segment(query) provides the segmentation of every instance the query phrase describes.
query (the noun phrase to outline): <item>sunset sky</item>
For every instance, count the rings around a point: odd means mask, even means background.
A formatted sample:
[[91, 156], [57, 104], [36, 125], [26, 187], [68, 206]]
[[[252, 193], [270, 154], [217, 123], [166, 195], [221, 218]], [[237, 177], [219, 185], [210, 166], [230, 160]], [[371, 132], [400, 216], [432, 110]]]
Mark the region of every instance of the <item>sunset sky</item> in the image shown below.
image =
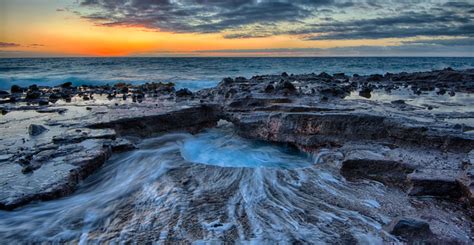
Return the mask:
[[0, 57], [87, 56], [474, 56], [474, 1], [431, 1], [415, 0], [393, 1], [372, 0], [360, 1], [330, 0], [297, 0], [291, 1], [245, 0], [220, 1], [216, 0], [0, 0]]

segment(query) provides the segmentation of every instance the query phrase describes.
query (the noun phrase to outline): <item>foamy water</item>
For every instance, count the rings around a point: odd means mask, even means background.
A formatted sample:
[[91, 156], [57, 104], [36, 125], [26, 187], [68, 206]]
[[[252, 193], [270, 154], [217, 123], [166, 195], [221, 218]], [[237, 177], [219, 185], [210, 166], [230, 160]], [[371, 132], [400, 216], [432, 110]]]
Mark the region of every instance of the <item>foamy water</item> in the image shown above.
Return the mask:
[[187, 242], [237, 241], [263, 243], [305, 241], [316, 241], [327, 242], [336, 240], [348, 242], [364, 242], [375, 243], [396, 240], [381, 229], [388, 220], [379, 210], [386, 195], [384, 186], [376, 183], [361, 183], [355, 188], [341, 177], [336, 169], [338, 153], [324, 149], [313, 155], [307, 155], [283, 146], [276, 146], [248, 140], [232, 135], [232, 131], [227, 124], [194, 136], [186, 133], [174, 133], [143, 141], [138, 150], [114, 156], [101, 170], [86, 180], [75, 193], [68, 197], [57, 200], [32, 204], [10, 212], [0, 211], [0, 240], [13, 243], [42, 241], [59, 242], [65, 241], [86, 242], [124, 241]]

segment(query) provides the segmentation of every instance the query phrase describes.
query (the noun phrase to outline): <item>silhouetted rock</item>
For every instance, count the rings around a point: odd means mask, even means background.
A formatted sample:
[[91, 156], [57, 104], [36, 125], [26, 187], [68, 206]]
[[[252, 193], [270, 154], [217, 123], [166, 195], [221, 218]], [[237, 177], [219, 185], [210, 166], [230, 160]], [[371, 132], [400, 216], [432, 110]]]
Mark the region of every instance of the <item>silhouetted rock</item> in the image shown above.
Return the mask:
[[66, 82], [60, 85], [62, 86], [60, 87], [65, 88], [70, 88], [72, 86], [72, 82]]
[[13, 93], [23, 93], [24, 89], [17, 85], [12, 85], [10, 90], [12, 94]]
[[35, 136], [39, 135], [48, 130], [47, 128], [41, 125], [31, 124], [28, 129], [29, 133], [31, 136]]
[[189, 89], [185, 88], [184, 88], [182, 89], [181, 89], [177, 91], [176, 90], [176, 95], [177, 97], [181, 97], [192, 96], [193, 94]]
[[371, 95], [372, 89], [368, 87], [363, 87], [359, 92], [359, 96], [367, 98], [371, 98]]

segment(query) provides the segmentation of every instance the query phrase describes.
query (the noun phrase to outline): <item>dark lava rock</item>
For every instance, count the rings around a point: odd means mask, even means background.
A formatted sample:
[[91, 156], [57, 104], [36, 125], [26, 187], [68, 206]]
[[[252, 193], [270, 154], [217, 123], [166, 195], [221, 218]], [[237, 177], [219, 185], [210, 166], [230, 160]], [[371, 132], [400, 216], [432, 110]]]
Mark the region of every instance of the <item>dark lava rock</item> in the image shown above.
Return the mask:
[[87, 95], [85, 95], [81, 98], [85, 101], [91, 100], [89, 99], [91, 98]]
[[49, 105], [49, 101], [47, 100], [41, 99], [43, 100], [39, 100], [38, 103], [40, 106], [45, 106]]
[[375, 82], [382, 81], [384, 77], [382, 76], [384, 75], [376, 74], [372, 74], [374, 75], [370, 75], [367, 79], [367, 81], [373, 81]]
[[288, 74], [285, 72], [284, 72], [280, 75], [283, 77], [288, 77]]
[[111, 148], [113, 152], [122, 152], [129, 151], [135, 149], [136, 149], [136, 147], [133, 143], [126, 139], [121, 138], [116, 140], [111, 144]]
[[331, 78], [332, 80], [332, 76], [325, 72], [323, 72], [319, 74], [318, 77], [330, 80]]
[[31, 85], [30, 85], [28, 89], [31, 91], [38, 91], [39, 89], [37, 85], [35, 84]]
[[350, 89], [349, 89], [346, 87], [332, 86], [334, 87], [325, 88], [320, 90], [321, 93], [325, 95], [338, 97], [343, 98], [348, 95], [350, 94]]
[[392, 234], [406, 240], [414, 242], [415, 241], [425, 241], [428, 239], [433, 238], [433, 234], [430, 228], [429, 224], [424, 221], [415, 219], [405, 218], [401, 218], [393, 220], [389, 226], [388, 231]]
[[70, 88], [72, 86], [72, 82], [67, 82], [65, 83], [64, 83], [60, 86], [63, 88]]
[[121, 89], [121, 93], [125, 94], [129, 92], [129, 88], [128, 87], [124, 87]]
[[371, 95], [372, 89], [368, 87], [363, 87], [359, 92], [359, 96], [367, 98], [371, 98]]
[[32, 91], [28, 91], [25, 98], [27, 100], [34, 100], [40, 98], [41, 94], [41, 92], [34, 90]]
[[12, 94], [13, 93], [23, 93], [24, 89], [17, 85], [12, 85], [10, 90]]
[[54, 93], [49, 96], [49, 101], [53, 103], [54, 103], [61, 98], [61, 95], [59, 94]]
[[395, 100], [390, 103], [398, 105], [402, 105], [406, 104], [404, 100]]
[[266, 93], [270, 93], [274, 91], [275, 89], [273, 85], [269, 84], [265, 87], [264, 92]]
[[286, 80], [281, 80], [277, 85], [275, 89], [278, 91], [283, 91], [292, 92], [296, 91], [296, 89], [294, 85], [290, 82]]
[[47, 128], [41, 125], [33, 124], [32, 123], [29, 127], [29, 133], [31, 136], [35, 136], [39, 135], [48, 130]]
[[4, 97], [9, 95], [10, 94], [6, 91], [0, 90], [0, 97]]
[[223, 85], [229, 85], [233, 83], [234, 81], [232, 78], [228, 77], [227, 77], [223, 79], [221, 83]]
[[192, 96], [193, 94], [189, 89], [185, 88], [184, 88], [182, 89], [181, 89], [177, 91], [176, 90], [176, 95], [177, 97], [181, 97]]
[[403, 188], [406, 186], [407, 179], [407, 175], [413, 172], [415, 170], [412, 167], [400, 162], [388, 160], [379, 159], [375, 159], [355, 157], [356, 158], [348, 158], [342, 162], [341, 173], [343, 176], [349, 179], [371, 179], [379, 181], [388, 185], [395, 186]]
[[426, 196], [447, 197], [455, 199], [462, 197], [464, 195], [462, 186], [458, 180], [461, 173], [457, 171], [449, 170], [440, 170], [422, 169], [424, 170], [417, 171], [408, 175], [408, 178], [411, 185], [409, 192], [409, 195], [416, 196]]

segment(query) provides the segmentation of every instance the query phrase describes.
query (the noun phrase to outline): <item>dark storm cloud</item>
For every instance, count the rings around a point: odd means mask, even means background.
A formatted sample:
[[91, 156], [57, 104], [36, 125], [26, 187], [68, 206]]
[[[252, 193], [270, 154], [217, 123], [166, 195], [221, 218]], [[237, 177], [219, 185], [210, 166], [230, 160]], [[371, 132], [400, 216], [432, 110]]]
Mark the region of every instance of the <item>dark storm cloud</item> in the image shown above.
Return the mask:
[[449, 10], [443, 10], [436, 13], [425, 13], [409, 12], [401, 14], [397, 16], [373, 18], [373, 19], [354, 20], [342, 22], [333, 22], [321, 24], [315, 24], [310, 28], [300, 31], [300, 33], [317, 34], [307, 39], [314, 40], [343, 39], [369, 39], [392, 38], [402, 38], [418, 36], [469, 36], [474, 35], [474, 15], [462, 11], [456, 12]]
[[4, 42], [0, 42], [0, 48], [4, 48], [17, 47], [21, 46], [20, 44], [14, 43]]
[[179, 1], [157, 0], [121, 0], [117, 1], [107, 0], [83, 0], [80, 5], [89, 7], [96, 11], [91, 14], [86, 14], [82, 17], [94, 20], [100, 19], [105, 20], [100, 24], [109, 25], [128, 25], [139, 26], [177, 32], [191, 32], [214, 33], [225, 30], [238, 28], [247, 25], [262, 23], [270, 24], [285, 21], [297, 22], [313, 15], [317, 7], [334, 4], [333, 0], [298, 0], [294, 1], [244, 0], [225, 1], [211, 0], [183, 0]]
[[283, 34], [298, 35], [307, 40], [403, 38], [419, 36], [474, 36], [474, 4], [467, 1], [450, 1], [409, 0], [399, 1], [364, 0], [241, 0], [224, 1], [220, 0], [80, 0], [80, 7], [81, 16], [101, 25], [112, 26], [138, 26], [153, 29], [182, 33], [220, 33], [226, 31], [224, 38], [239, 38], [262, 37]]

